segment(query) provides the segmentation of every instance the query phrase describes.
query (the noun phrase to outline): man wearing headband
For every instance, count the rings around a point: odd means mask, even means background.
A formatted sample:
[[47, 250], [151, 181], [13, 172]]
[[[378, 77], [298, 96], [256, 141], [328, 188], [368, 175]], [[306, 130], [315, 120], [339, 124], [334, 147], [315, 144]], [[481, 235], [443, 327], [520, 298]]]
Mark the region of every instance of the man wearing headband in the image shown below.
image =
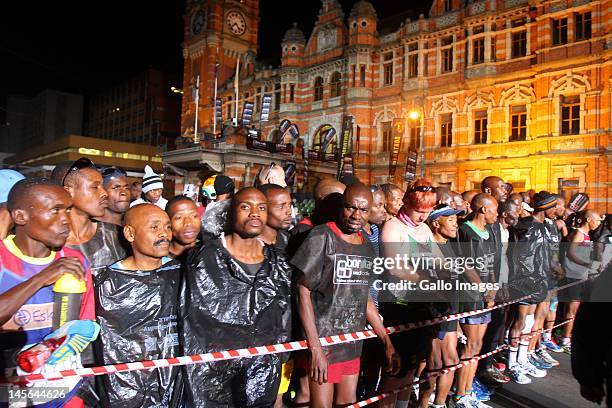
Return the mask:
[[128, 209], [130, 204], [130, 190], [126, 172], [122, 169], [118, 167], [107, 167], [100, 170], [103, 177], [103, 186], [108, 195], [108, 205], [103, 216], [97, 219], [100, 221], [120, 226], [123, 226], [123, 216]]

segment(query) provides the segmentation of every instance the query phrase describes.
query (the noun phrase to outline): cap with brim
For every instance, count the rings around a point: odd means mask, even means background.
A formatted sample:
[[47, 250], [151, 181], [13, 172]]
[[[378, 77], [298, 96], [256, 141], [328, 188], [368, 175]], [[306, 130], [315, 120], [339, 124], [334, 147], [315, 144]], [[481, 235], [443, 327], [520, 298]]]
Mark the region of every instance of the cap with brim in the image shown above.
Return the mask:
[[0, 203], [4, 203], [7, 202], [9, 193], [13, 186], [19, 181], [25, 178], [22, 174], [14, 170], [10, 169], [2, 169], [0, 172]]
[[451, 207], [448, 206], [433, 210], [428, 217], [429, 221], [432, 221], [438, 218], [443, 217], [447, 217], [453, 215], [463, 215], [466, 213], [462, 210], [454, 209]]

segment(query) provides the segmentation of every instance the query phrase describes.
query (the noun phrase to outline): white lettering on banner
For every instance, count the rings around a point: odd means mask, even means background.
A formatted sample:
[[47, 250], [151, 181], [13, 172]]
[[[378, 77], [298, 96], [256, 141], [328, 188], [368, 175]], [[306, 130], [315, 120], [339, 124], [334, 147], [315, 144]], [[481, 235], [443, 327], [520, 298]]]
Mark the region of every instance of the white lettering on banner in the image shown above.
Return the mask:
[[373, 263], [371, 258], [357, 255], [335, 254], [333, 284], [369, 285], [369, 278]]

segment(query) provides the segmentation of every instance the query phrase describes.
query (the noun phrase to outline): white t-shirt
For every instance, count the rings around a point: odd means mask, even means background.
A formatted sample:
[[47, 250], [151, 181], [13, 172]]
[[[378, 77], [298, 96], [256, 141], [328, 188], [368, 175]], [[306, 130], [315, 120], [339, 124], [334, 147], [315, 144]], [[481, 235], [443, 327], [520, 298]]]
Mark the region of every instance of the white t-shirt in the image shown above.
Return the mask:
[[501, 231], [502, 252], [500, 268], [499, 277], [499, 283], [502, 284], [508, 283], [509, 268], [508, 263], [507, 257], [507, 253], [509, 238], [509, 231], [505, 228], [499, 222], [500, 233]]

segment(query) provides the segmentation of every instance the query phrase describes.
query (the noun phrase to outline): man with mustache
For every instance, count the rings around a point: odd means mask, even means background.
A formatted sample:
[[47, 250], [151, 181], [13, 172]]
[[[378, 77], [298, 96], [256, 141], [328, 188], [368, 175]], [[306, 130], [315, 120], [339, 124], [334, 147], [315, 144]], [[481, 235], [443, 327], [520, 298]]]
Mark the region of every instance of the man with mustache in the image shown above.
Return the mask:
[[[101, 334], [97, 355], [99, 364], [114, 364], [129, 361], [138, 361], [173, 357], [178, 355], [178, 300], [180, 277], [180, 262], [168, 257], [172, 235], [170, 218], [164, 211], [152, 204], [140, 204], [128, 210], [125, 217], [124, 236], [131, 246], [133, 255], [115, 263], [101, 271], [96, 278], [96, 314], [101, 327]], [[128, 407], [179, 406], [174, 387], [180, 369], [174, 367], [117, 374], [100, 378], [102, 404], [106, 407], [115, 406]]]
[[81, 158], [73, 162], [63, 162], [58, 164], [53, 171], [51, 177], [63, 186], [72, 198], [73, 206], [70, 216], [70, 234], [66, 242], [68, 247], [79, 250], [87, 257], [92, 269], [92, 275], [96, 275], [98, 271], [126, 256], [126, 251], [119, 238], [119, 228], [115, 225], [95, 220], [99, 217], [103, 217], [108, 206], [108, 194], [103, 186], [103, 176], [88, 158]]
[[127, 174], [122, 168], [112, 166], [104, 168], [100, 171], [103, 177], [103, 187], [106, 191], [108, 195], [107, 207], [104, 216], [97, 218], [101, 221], [112, 224], [122, 226], [124, 213], [128, 210], [130, 202], [130, 188], [127, 177]]
[[[79, 318], [91, 320], [95, 319], [93, 289], [89, 266], [83, 254], [70, 248], [63, 247], [70, 232], [69, 226], [72, 203], [69, 195], [61, 186], [46, 179], [25, 179], [15, 184], [8, 196], [7, 207], [15, 225], [15, 235], [10, 235], [0, 243], [0, 372], [4, 374], [14, 373], [17, 352], [41, 341], [52, 332], [54, 296], [51, 287], [63, 274], [70, 274], [86, 282], [86, 289], [81, 302]], [[34, 385], [33, 392], [45, 392], [44, 386], [67, 387], [66, 399], [49, 401], [49, 406], [60, 406], [69, 401], [70, 407], [82, 406], [82, 401], [74, 397], [80, 380], [63, 380], [57, 383]], [[55, 366], [59, 370], [75, 368], [72, 364], [81, 364], [77, 356]], [[0, 407], [7, 403], [7, 387], [0, 384]]]
[[170, 256], [174, 258], [185, 259], [189, 249], [196, 246], [200, 230], [200, 218], [198, 214], [198, 208], [193, 200], [184, 195], [173, 197], [169, 200], [166, 206], [166, 212], [170, 218], [172, 229], [172, 240], [170, 246]]
[[[263, 193], [255, 188], [244, 188], [233, 197], [231, 208], [231, 232], [218, 238], [204, 241], [199, 250], [189, 257], [185, 265], [184, 281], [181, 290], [181, 337], [184, 354], [189, 355], [287, 342], [290, 333], [291, 283], [291, 268], [283, 256], [272, 246], [262, 243], [260, 236], [267, 222], [268, 203]], [[275, 405], [281, 376], [281, 354], [271, 354], [256, 357], [198, 364], [184, 367], [187, 405], [200, 407], [215, 406], [261, 407]]]
[[[373, 279], [372, 263], [375, 255], [371, 244], [364, 239], [361, 231], [368, 219], [372, 197], [370, 189], [362, 184], [354, 184], [346, 188], [343, 197], [343, 205], [334, 221], [314, 227], [290, 262], [300, 272], [297, 281], [298, 309], [303, 329], [309, 344], [310, 360], [301, 368], [309, 373], [310, 407], [329, 407], [355, 403], [362, 342], [349, 343], [323, 348], [318, 337], [361, 331], [368, 320], [384, 345], [389, 371], [394, 372], [398, 370], [399, 361], [389, 337], [383, 327], [378, 311], [369, 295], [370, 284]], [[306, 403], [304, 396], [298, 395], [296, 404]]]

